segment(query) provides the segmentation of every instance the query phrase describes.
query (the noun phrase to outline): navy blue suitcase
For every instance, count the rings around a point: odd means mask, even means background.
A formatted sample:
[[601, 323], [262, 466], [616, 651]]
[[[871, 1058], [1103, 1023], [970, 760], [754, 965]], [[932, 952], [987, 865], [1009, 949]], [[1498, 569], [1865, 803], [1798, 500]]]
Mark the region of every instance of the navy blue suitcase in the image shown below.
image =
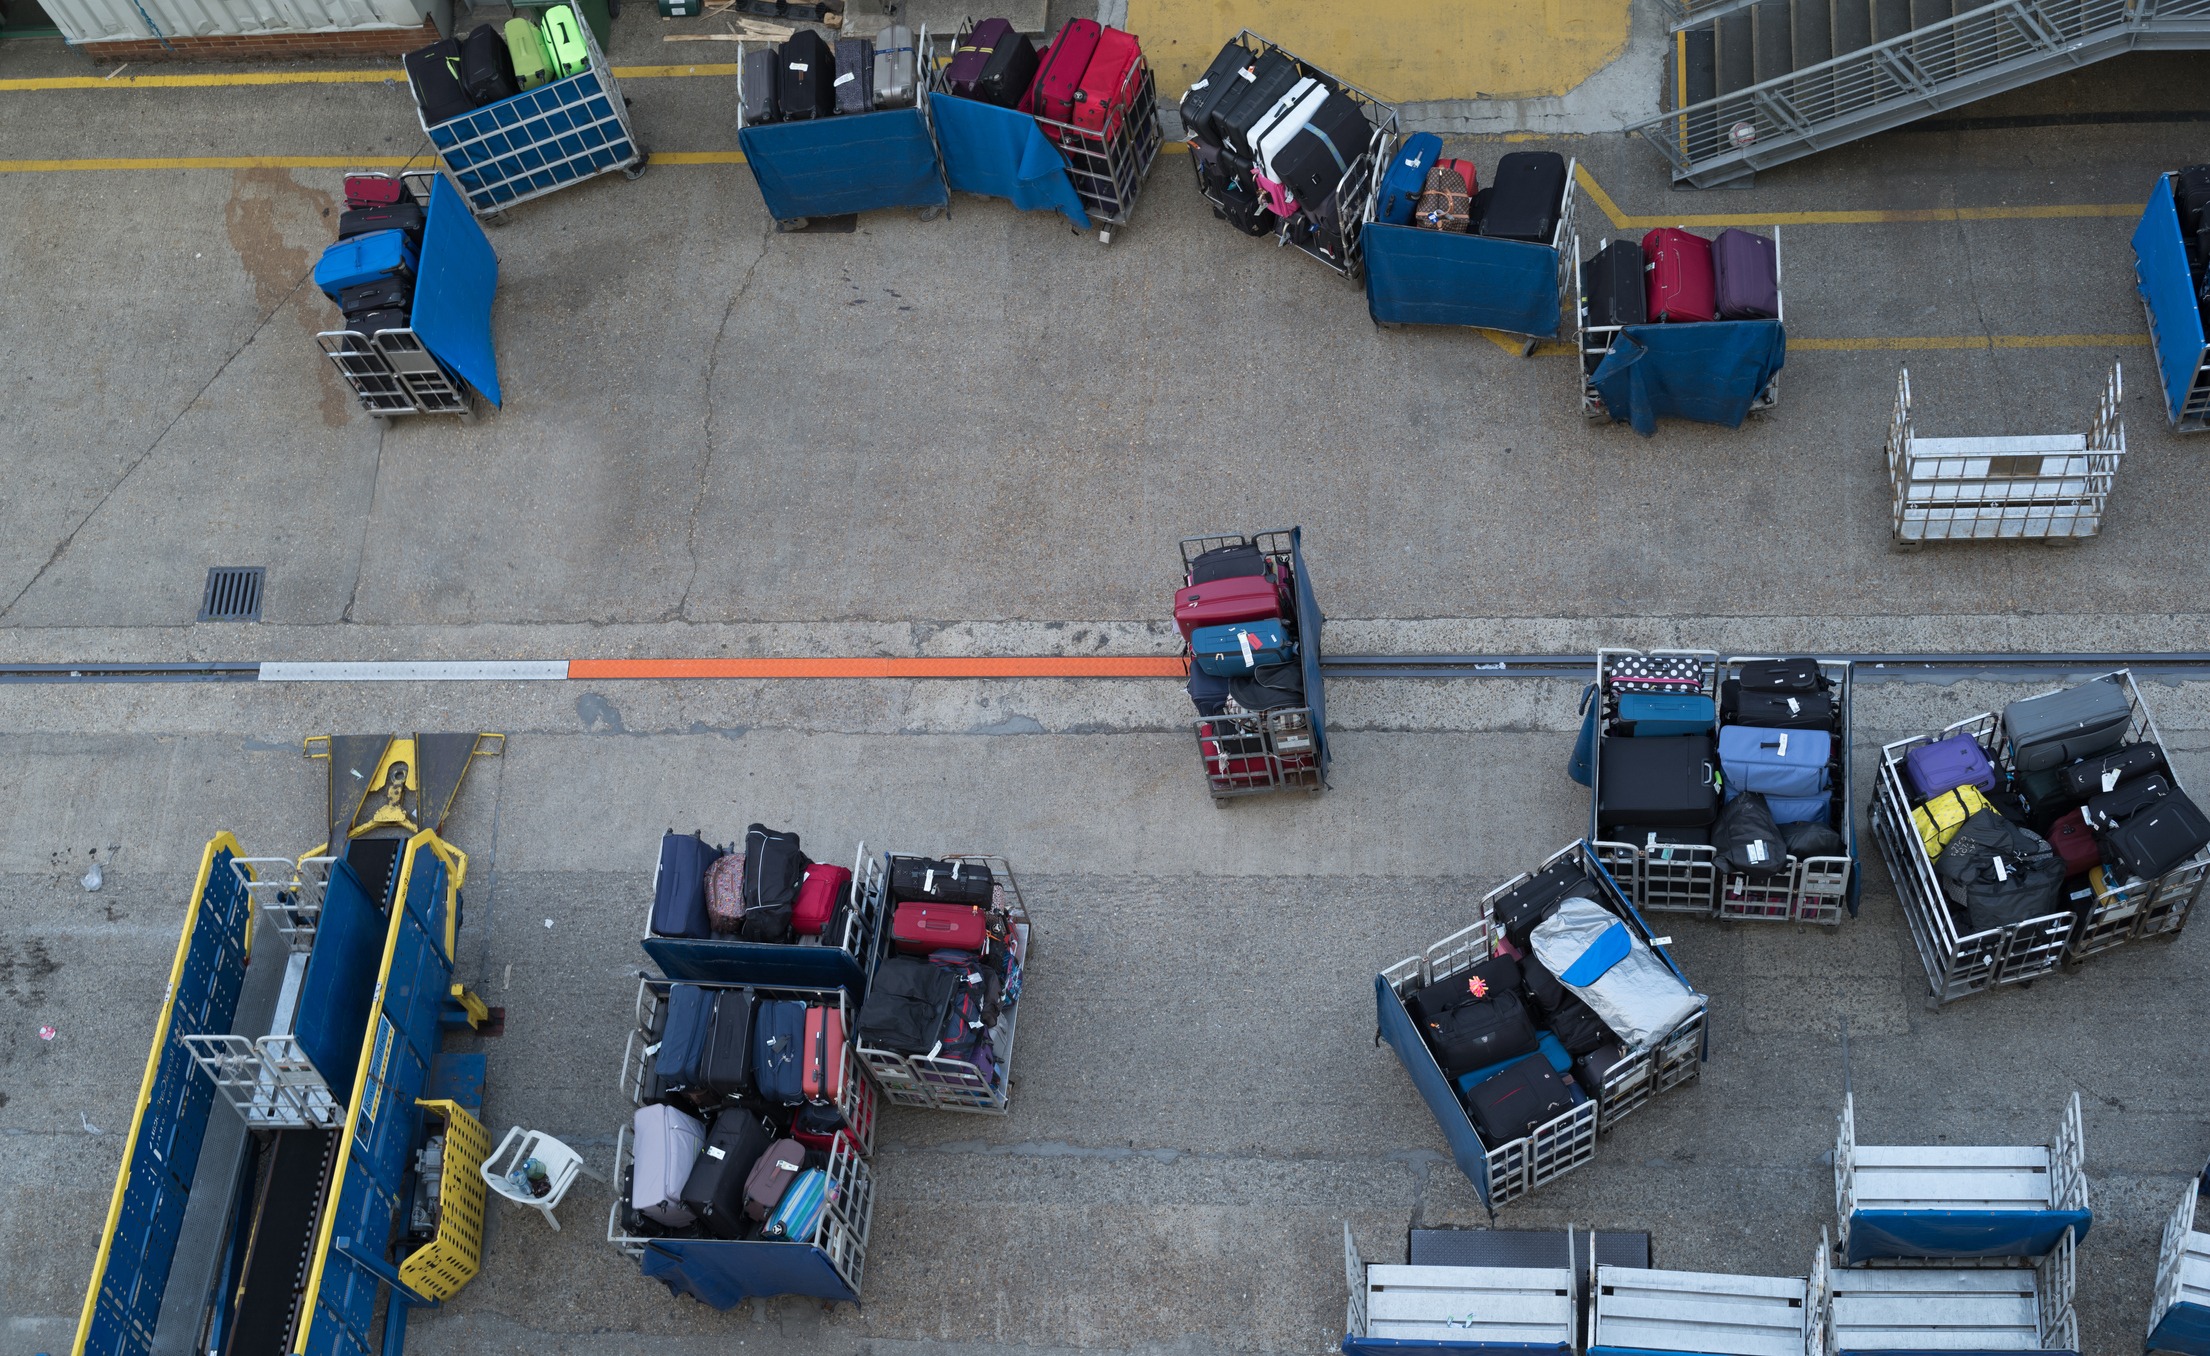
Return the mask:
[[691, 984], [675, 984], [669, 988], [666, 1013], [657, 1050], [653, 1052], [654, 1068], [662, 1089], [677, 1092], [699, 1083], [710, 1030], [715, 996], [709, 991]]
[[794, 1106], [804, 1102], [802, 1049], [804, 1041], [806, 1003], [793, 1000], [762, 1000], [757, 1005], [752, 1026], [754, 1083], [761, 1096], [768, 1101]]
[[1410, 225], [1414, 209], [1425, 184], [1428, 172], [1440, 156], [1443, 146], [1439, 136], [1423, 132], [1407, 137], [1397, 149], [1382, 179], [1376, 213], [1376, 221], [1396, 225]]
[[651, 931], [659, 936], [705, 938], [711, 935], [704, 881], [708, 870], [725, 852], [703, 841], [699, 834], [679, 835], [671, 831], [663, 836], [654, 884], [654, 902], [651, 915]]

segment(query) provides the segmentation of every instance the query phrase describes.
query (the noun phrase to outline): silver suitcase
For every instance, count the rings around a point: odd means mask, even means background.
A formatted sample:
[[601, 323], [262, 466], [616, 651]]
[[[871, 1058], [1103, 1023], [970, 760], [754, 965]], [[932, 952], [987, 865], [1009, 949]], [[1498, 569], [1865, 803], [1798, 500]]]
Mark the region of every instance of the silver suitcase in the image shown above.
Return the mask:
[[654, 1103], [634, 1112], [631, 1207], [644, 1217], [670, 1227], [685, 1227], [695, 1222], [694, 1214], [681, 1200], [683, 1189], [703, 1145], [705, 1128], [700, 1121], [672, 1106]]
[[872, 92], [875, 106], [883, 108], [906, 106], [915, 102], [916, 61], [913, 32], [904, 25], [893, 24], [880, 32], [875, 39], [873, 63], [874, 71]]
[[2011, 746], [2014, 765], [2019, 772], [2039, 772], [2111, 750], [2123, 741], [2132, 714], [2124, 686], [2116, 678], [2101, 678], [2069, 688], [2008, 704], [2003, 715], [2003, 728]]

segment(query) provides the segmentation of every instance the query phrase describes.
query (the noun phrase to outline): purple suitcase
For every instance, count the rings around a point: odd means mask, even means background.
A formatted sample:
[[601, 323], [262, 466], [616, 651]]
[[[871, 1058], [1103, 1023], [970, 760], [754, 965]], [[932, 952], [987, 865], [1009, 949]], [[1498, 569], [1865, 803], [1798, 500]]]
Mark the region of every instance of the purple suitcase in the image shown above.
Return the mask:
[[976, 89], [999, 42], [1012, 34], [1013, 29], [1009, 19], [989, 18], [976, 23], [966, 40], [957, 47], [946, 70], [948, 86], [953, 94], [970, 99], [979, 97]]
[[1983, 791], [1992, 791], [1996, 785], [1994, 771], [1980, 745], [1970, 735], [1960, 734], [1932, 743], [1913, 747], [1906, 752], [1905, 762], [1910, 781], [1921, 801], [1964, 785], [1972, 785]]
[[1733, 228], [1722, 231], [1713, 244], [1718, 319], [1726, 320], [1766, 320], [1779, 318], [1779, 296], [1777, 248], [1773, 240]]

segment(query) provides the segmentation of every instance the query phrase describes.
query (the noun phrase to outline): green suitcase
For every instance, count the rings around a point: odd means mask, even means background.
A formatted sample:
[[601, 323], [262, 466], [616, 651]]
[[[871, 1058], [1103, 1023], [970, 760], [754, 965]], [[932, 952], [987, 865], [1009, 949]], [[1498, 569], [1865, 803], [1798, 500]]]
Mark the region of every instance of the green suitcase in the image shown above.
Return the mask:
[[523, 18], [515, 18], [505, 22], [503, 34], [520, 90], [529, 90], [548, 82], [553, 76], [542, 36], [537, 26]]
[[582, 72], [589, 67], [588, 53], [574, 12], [568, 5], [556, 5], [545, 12], [542, 28], [545, 43], [556, 78], [565, 78]]

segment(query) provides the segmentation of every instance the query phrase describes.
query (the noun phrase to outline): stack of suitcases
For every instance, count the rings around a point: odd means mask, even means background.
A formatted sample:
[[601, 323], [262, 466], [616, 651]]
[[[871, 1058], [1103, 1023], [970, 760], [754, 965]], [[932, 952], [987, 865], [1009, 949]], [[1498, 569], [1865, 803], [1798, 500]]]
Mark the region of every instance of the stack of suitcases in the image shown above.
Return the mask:
[[426, 124], [433, 127], [552, 81], [578, 74], [589, 67], [589, 54], [574, 12], [567, 4], [548, 8], [539, 24], [517, 16], [498, 28], [483, 23], [460, 39], [445, 39], [407, 55], [404, 60], [410, 87]]
[[1831, 684], [1813, 658], [1746, 661], [1720, 689], [1718, 749], [1723, 785], [1723, 805], [1710, 834], [1723, 881], [1758, 884], [1784, 879], [1797, 863], [1813, 857], [1846, 857], [1849, 848], [1840, 828], [1849, 808], [1835, 790], [1844, 783], [1845, 734]]
[[1441, 138], [1429, 133], [1417, 133], [1403, 140], [1382, 175], [1373, 218], [1380, 223], [1544, 245], [1553, 244], [1567, 191], [1568, 165], [1563, 156], [1553, 152], [1511, 152], [1500, 158], [1492, 187], [1481, 189], [1477, 168], [1470, 160], [1443, 158]]
[[1374, 129], [1360, 105], [1332, 78], [1272, 48], [1258, 53], [1233, 40], [1223, 47], [1203, 76], [1182, 95], [1180, 113], [1206, 193], [1218, 204], [1215, 212], [1249, 236], [1266, 236], [1287, 226], [1293, 237], [1322, 243], [1342, 240], [1344, 221], [1362, 211], [1364, 204], [1338, 202], [1339, 189], [1360, 158], [1369, 153]]
[[954, 95], [1035, 115], [1047, 138], [1062, 142], [1069, 130], [1106, 141], [1118, 134], [1129, 111], [1133, 85], [1130, 76], [1144, 65], [1137, 36], [1089, 19], [1070, 19], [1041, 51], [1006, 18], [989, 18], [976, 23], [958, 42], [944, 71], [945, 86]]
[[1003, 890], [986, 864], [971, 860], [948, 860], [892, 855], [887, 873], [889, 952], [877, 967], [858, 1019], [857, 1039], [860, 1046], [899, 1055], [956, 1061], [972, 1066], [987, 1085], [998, 1086], [1004, 1061], [995, 1046], [1001, 1018], [1017, 1003], [1021, 988], [1019, 941]]
[[840, 36], [832, 45], [818, 30], [800, 29], [780, 45], [745, 48], [740, 57], [739, 85], [742, 122], [747, 126], [859, 113], [912, 105], [915, 99], [917, 53], [911, 29], [893, 23], [872, 39]]
[[317, 286], [341, 309], [346, 329], [365, 336], [410, 328], [414, 288], [427, 212], [407, 195], [400, 178], [378, 172], [346, 175], [343, 186], [346, 208], [339, 220], [338, 239], [319, 259], [314, 273]]
[[1199, 716], [1221, 716], [1306, 706], [1298, 643], [1294, 587], [1287, 562], [1265, 554], [1257, 544], [1242, 543], [1214, 548], [1196, 557], [1175, 597], [1174, 620], [1184, 642], [1188, 673], [1187, 691]]
[[[1680, 228], [1658, 228], [1646, 233], [1639, 245], [1623, 240], [1609, 241], [1581, 265], [1581, 292], [1585, 305], [1584, 328], [1600, 329], [1646, 324], [1778, 319], [1780, 312], [1778, 252], [1774, 239], [1731, 228], [1722, 231], [1714, 241]], [[1590, 375], [1603, 354], [1601, 349], [1583, 355]]]
[[741, 848], [720, 847], [706, 841], [701, 833], [663, 835], [655, 878], [650, 930], [656, 936], [687, 938], [726, 938], [752, 942], [804, 945], [841, 945], [854, 930], [849, 922], [856, 907], [851, 869], [812, 861], [802, 852], [800, 836], [755, 823], [747, 827]]

